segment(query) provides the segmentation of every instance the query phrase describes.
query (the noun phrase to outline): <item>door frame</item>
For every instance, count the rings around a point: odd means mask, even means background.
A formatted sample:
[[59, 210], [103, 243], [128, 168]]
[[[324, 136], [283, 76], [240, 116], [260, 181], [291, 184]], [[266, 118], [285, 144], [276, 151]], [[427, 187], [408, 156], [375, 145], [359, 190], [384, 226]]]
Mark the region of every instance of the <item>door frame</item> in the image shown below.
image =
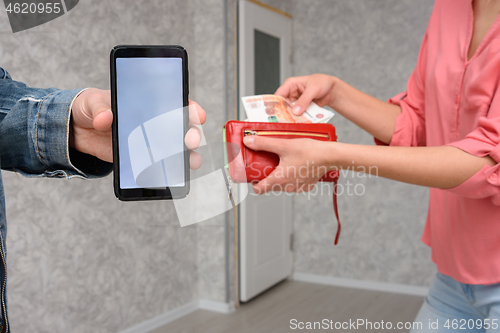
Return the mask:
[[[291, 20], [292, 16], [275, 8], [255, 0], [238, 0], [238, 7], [237, 31], [238, 41], [238, 113], [238, 119], [241, 120], [247, 119], [245, 113], [240, 97], [249, 95], [248, 91], [254, 91], [255, 86], [254, 67], [254, 30], [259, 30], [280, 39], [280, 82], [283, 83], [285, 79], [291, 76], [292, 44], [292, 33]], [[236, 265], [235, 269], [236, 283], [236, 304], [238, 305], [241, 299], [245, 300], [247, 297], [244, 292], [242, 294], [242, 283], [246, 283], [246, 278], [245, 265], [242, 265], [242, 256], [244, 257], [246, 248], [245, 239], [241, 237], [242, 227], [247, 221], [247, 207], [244, 200], [238, 207], [238, 219], [235, 223], [235, 249]], [[246, 11], [260, 10], [263, 8], [269, 10], [269, 15], [255, 16], [257, 15], [245, 15]], [[289, 230], [291, 235], [286, 235], [287, 239], [291, 237], [292, 229], [293, 231], [292, 221], [290, 221]], [[275, 15], [277, 14], [281, 15], [283, 22]], [[246, 184], [240, 184], [239, 189], [243, 186], [249, 186]], [[247, 191], [238, 190], [239, 194]], [[252, 51], [240, 52], [246, 49]]]

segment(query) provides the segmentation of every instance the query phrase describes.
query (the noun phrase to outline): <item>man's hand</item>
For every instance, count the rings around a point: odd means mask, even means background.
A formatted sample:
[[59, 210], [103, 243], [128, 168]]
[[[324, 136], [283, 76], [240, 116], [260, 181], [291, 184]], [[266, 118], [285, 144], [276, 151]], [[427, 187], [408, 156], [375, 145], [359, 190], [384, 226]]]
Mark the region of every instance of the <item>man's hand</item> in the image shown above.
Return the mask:
[[190, 169], [196, 170], [200, 167], [202, 163], [202, 159], [200, 155], [193, 150], [197, 149], [201, 141], [202, 135], [199, 129], [195, 125], [201, 125], [205, 123], [206, 119], [206, 113], [197, 103], [193, 101], [189, 101], [189, 122], [190, 128], [186, 134], [185, 141], [186, 146], [191, 149], [190, 154]]
[[113, 115], [111, 109], [111, 92], [92, 88], [84, 91], [76, 98], [72, 106], [70, 136], [70, 146], [81, 152], [95, 156], [100, 159], [112, 163], [113, 161], [112, 138], [112, 132], [111, 128], [113, 120]]
[[[72, 108], [70, 134], [70, 146], [81, 152], [95, 156], [104, 161], [113, 163], [112, 142], [112, 132], [111, 128], [113, 120], [113, 115], [111, 109], [111, 92], [92, 88], [84, 91], [75, 99]], [[193, 124], [200, 125], [204, 123], [206, 119], [206, 112], [196, 103], [190, 100], [189, 109], [189, 118], [191, 127], [186, 135], [185, 140], [186, 146], [190, 149], [196, 149], [200, 143], [201, 137], [201, 133]], [[190, 162], [191, 169], [197, 169], [201, 164], [201, 158], [199, 154], [191, 151]]]

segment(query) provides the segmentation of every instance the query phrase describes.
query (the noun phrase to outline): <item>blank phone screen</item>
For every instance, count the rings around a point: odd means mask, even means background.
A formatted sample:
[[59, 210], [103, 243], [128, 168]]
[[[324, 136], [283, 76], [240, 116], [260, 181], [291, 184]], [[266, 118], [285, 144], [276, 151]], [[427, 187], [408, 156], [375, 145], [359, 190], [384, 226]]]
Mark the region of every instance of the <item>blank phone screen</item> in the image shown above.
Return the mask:
[[118, 139], [120, 171], [120, 189], [180, 187], [185, 186], [183, 103], [183, 66], [181, 58], [135, 58], [116, 58], [116, 88], [118, 123]]

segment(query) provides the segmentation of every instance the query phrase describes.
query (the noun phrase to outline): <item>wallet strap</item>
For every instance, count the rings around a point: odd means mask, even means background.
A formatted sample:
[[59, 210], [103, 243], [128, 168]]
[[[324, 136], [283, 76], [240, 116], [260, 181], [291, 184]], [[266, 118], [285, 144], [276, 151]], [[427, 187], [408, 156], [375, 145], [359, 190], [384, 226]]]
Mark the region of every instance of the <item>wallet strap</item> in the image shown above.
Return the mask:
[[337, 221], [337, 225], [338, 225], [335, 239], [334, 244], [335, 245], [339, 244], [338, 243], [339, 238], [341, 230], [341, 224], [338, 211], [337, 198], [337, 180], [334, 181], [333, 190], [333, 205], [334, 211]]
[[230, 201], [233, 208], [234, 210], [236, 207], [234, 200], [232, 188], [234, 184], [230, 176], [229, 169], [230, 168], [226, 167], [224, 169], [225, 177], [226, 175], [225, 180], [228, 193], [228, 197]]
[[[333, 205], [334, 211], [337, 221], [337, 230], [335, 238], [334, 245], [337, 245], [338, 243], [339, 238], [341, 230], [341, 224], [339, 215], [338, 211], [337, 196], [337, 189], [338, 179], [335, 179], [334, 183], [333, 184]], [[234, 184], [229, 174], [229, 172], [228, 168], [224, 168], [226, 184], [228, 192], [228, 197], [234, 209], [236, 208], [233, 195], [232, 187]]]

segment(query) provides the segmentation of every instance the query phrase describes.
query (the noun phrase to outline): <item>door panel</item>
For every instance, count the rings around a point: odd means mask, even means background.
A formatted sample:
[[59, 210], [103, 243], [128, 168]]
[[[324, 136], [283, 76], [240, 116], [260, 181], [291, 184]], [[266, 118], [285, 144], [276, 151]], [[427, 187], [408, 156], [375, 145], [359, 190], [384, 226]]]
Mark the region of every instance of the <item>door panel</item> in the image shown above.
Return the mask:
[[254, 88], [255, 95], [266, 94], [272, 94], [279, 87], [281, 82], [280, 69], [280, 39], [261, 31], [254, 29], [254, 73], [255, 77]]

